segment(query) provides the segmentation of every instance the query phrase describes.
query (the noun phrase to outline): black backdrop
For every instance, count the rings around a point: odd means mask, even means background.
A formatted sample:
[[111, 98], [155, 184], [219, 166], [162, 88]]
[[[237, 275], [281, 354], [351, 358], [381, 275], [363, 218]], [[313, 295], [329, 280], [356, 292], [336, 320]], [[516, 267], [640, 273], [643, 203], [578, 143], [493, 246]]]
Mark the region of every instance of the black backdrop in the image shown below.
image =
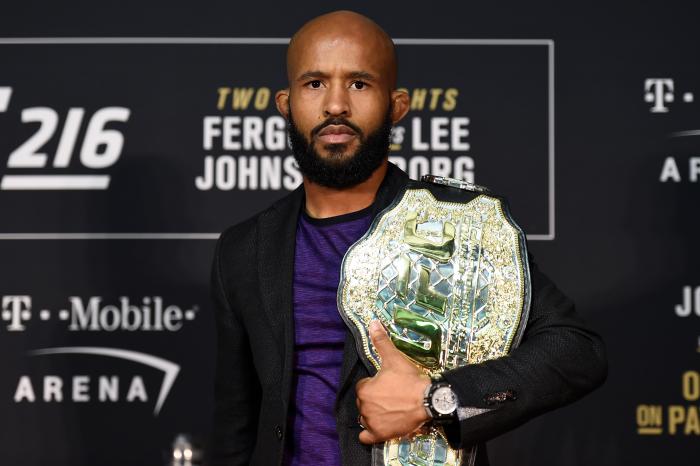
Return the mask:
[[401, 85], [410, 90], [414, 107], [395, 135], [393, 158], [415, 174], [433, 170], [469, 178], [508, 196], [540, 265], [577, 304], [580, 312], [606, 338], [611, 372], [604, 387], [578, 403], [542, 417], [489, 443], [494, 465], [689, 465], [698, 463], [700, 376], [700, 283], [696, 201], [700, 168], [700, 34], [695, 23], [699, 12], [694, 3], [629, 2], [599, 5], [531, 2], [432, 2], [427, 3], [229, 2], [69, 4], [59, 2], [3, 4], [0, 14], [0, 357], [0, 464], [163, 464], [176, 433], [188, 433], [196, 440], [207, 437], [212, 407], [213, 322], [208, 293], [208, 271], [215, 238], [222, 229], [258, 211], [299, 181], [270, 98], [284, 82], [284, 40], [309, 18], [336, 8], [352, 8], [373, 18], [398, 40]]

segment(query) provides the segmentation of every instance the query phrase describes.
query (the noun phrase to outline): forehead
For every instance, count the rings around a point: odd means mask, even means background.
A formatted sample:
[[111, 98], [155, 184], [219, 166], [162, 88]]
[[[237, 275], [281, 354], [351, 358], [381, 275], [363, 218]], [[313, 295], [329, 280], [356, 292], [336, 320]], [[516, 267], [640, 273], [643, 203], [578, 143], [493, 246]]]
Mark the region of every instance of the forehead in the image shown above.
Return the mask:
[[374, 34], [345, 32], [341, 33], [336, 33], [321, 31], [311, 31], [294, 44], [293, 50], [290, 50], [288, 69], [290, 80], [297, 79], [299, 75], [312, 70], [319, 71], [329, 74], [341, 74], [345, 72], [360, 71], [366, 71], [376, 76], [380, 80], [387, 79], [390, 67], [390, 58], [385, 42]]

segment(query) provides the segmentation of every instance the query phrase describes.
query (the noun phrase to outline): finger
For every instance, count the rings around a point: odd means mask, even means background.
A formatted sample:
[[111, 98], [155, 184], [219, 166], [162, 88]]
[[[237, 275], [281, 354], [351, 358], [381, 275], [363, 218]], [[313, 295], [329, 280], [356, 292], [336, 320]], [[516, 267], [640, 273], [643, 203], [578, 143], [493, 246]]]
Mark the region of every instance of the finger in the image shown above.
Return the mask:
[[358, 397], [361, 392], [363, 386], [371, 380], [371, 378], [367, 377], [361, 379], [356, 383], [355, 387], [355, 391], [358, 395]]
[[368, 430], [365, 429], [360, 432], [359, 437], [360, 442], [364, 444], [370, 444], [377, 443], [375, 436]]
[[382, 361], [382, 366], [386, 368], [386, 364], [401, 354], [395, 347], [386, 330], [378, 319], [374, 319], [370, 325], [370, 337], [373, 344]]

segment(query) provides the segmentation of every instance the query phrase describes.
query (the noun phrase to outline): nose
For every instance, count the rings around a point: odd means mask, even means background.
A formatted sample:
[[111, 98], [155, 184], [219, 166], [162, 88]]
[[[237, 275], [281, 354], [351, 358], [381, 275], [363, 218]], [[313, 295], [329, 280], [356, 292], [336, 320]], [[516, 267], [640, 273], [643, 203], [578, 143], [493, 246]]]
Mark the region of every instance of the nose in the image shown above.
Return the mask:
[[345, 117], [349, 117], [351, 112], [349, 98], [347, 90], [341, 84], [331, 85], [325, 97], [323, 110], [325, 118], [342, 116]]

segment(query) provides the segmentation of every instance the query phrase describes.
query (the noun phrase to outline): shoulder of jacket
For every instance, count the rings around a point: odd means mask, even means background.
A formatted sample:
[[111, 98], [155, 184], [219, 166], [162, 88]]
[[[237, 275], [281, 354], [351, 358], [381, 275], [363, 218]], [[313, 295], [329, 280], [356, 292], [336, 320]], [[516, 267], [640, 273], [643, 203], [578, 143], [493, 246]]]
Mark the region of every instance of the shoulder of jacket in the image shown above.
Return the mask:
[[225, 229], [220, 235], [219, 242], [222, 247], [233, 242], [238, 243], [240, 248], [240, 242], [248, 243], [248, 246], [253, 246], [252, 242], [254, 242], [259, 223], [268, 216], [273, 215], [280, 211], [283, 211], [291, 207], [297, 197], [303, 194], [303, 188], [299, 187], [281, 198], [263, 210], [244, 220]]

